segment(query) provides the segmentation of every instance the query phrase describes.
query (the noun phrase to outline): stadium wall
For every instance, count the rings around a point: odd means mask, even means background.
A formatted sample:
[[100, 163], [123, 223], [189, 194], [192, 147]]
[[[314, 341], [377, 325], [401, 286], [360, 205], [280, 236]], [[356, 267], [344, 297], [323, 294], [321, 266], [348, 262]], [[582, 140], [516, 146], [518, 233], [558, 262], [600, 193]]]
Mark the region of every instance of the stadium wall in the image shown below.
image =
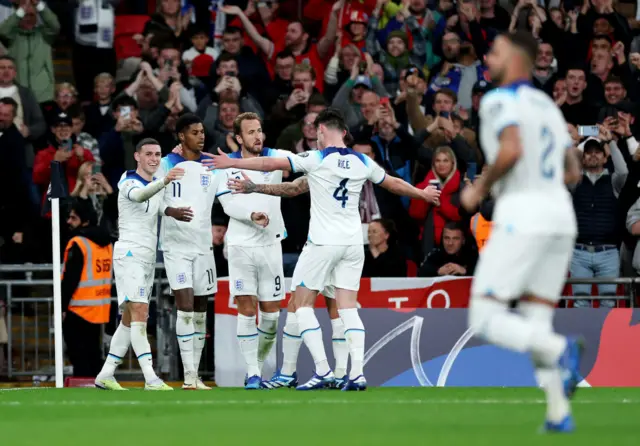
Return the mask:
[[[359, 300], [362, 308], [361, 315], [367, 331], [365, 362], [365, 370], [370, 386], [504, 386], [517, 387], [536, 386], [529, 357], [484, 344], [467, 330], [467, 309], [470, 278], [454, 279], [363, 279]], [[583, 385], [598, 387], [640, 387], [640, 325], [634, 325], [640, 318], [640, 310], [626, 309], [574, 309], [558, 309], [555, 321], [556, 328], [563, 334], [579, 334], [586, 339], [587, 349], [582, 365]], [[235, 340], [237, 314], [225, 283], [221, 282], [216, 300], [215, 341], [216, 382], [220, 387], [242, 386], [245, 366]], [[326, 311], [319, 309], [317, 315], [322, 327], [329, 362], [334, 363], [331, 348], [331, 325]], [[276, 369], [276, 360], [281, 361], [282, 328], [285, 322], [286, 313], [282, 312], [279, 325], [277, 352], [273, 352], [265, 367], [265, 377]], [[299, 360], [298, 374], [303, 379], [312, 375], [313, 362], [307, 350], [302, 347]], [[324, 307], [324, 299], [319, 297], [316, 307]]]

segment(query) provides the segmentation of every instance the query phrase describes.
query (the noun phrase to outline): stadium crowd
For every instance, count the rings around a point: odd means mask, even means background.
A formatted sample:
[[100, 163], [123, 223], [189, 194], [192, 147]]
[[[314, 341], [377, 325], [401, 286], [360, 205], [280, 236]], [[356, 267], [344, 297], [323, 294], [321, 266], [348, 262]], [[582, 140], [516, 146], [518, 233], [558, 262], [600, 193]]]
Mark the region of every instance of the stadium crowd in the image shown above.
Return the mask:
[[[173, 131], [178, 117], [189, 111], [205, 120], [207, 151], [237, 152], [232, 123], [240, 112], [254, 112], [263, 118], [267, 145], [297, 153], [317, 148], [314, 120], [318, 112], [331, 105], [340, 108], [348, 121], [354, 149], [371, 157], [388, 172], [421, 187], [437, 182], [442, 192], [439, 206], [393, 196], [375, 184], [367, 184], [359, 201], [366, 246], [365, 277], [472, 275], [480, 251], [490, 234], [492, 202], [486, 200], [476, 214], [469, 214], [459, 207], [459, 191], [482, 174], [484, 163], [478, 132], [480, 98], [493, 88], [482, 61], [497, 34], [526, 28], [541, 42], [533, 74], [536, 86], [549, 94], [561, 107], [574, 140], [583, 153], [584, 178], [572, 192], [580, 229], [570, 273], [574, 277], [615, 277], [640, 272], [640, 250], [635, 250], [640, 232], [640, 128], [637, 121], [640, 80], [640, 34], [634, 4], [615, 4], [613, 0], [559, 1], [433, 0], [262, 0], [228, 0], [216, 10], [217, 1], [199, 0], [118, 1], [114, 0], [41, 1], [37, 0], [0, 0], [0, 40], [4, 46], [0, 64], [0, 263], [50, 263], [50, 216], [43, 207], [53, 159], [63, 165], [69, 197], [92, 202], [100, 226], [117, 240], [117, 183], [124, 170], [135, 169], [134, 146], [144, 137], [160, 140], [165, 155], [178, 143]], [[281, 202], [288, 235], [283, 242], [286, 274], [290, 275], [307, 236], [310, 204], [308, 194]], [[211, 226], [219, 277], [227, 274], [224, 243], [227, 219], [219, 205], [214, 207]], [[52, 51], [62, 42], [72, 48], [73, 84], [56, 78]], [[590, 286], [573, 286], [574, 295], [590, 295]], [[602, 285], [599, 294], [615, 294], [615, 285]]]

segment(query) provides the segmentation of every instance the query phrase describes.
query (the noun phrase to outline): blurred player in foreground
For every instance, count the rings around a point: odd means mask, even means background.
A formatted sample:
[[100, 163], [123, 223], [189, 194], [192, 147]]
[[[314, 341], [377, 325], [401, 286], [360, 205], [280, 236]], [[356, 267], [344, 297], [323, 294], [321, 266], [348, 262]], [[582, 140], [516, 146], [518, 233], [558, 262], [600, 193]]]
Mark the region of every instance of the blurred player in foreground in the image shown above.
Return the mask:
[[[270, 389], [296, 387], [298, 383], [297, 376], [297, 361], [302, 340], [295, 315], [294, 299], [295, 287], [292, 286], [292, 296], [287, 309], [287, 316], [283, 333], [283, 366], [270, 380], [262, 382], [262, 388]], [[335, 361], [334, 373], [336, 377], [334, 388], [341, 389], [348, 380], [347, 369], [349, 352], [344, 333], [344, 325], [340, 317], [335, 301], [335, 292], [333, 287], [329, 286], [322, 291], [326, 303], [332, 326], [332, 344]], [[309, 192], [308, 179], [304, 176], [293, 181], [279, 184], [256, 184], [243, 172], [243, 180], [236, 177], [229, 178], [227, 185], [232, 192], [247, 194], [256, 193], [281, 197], [294, 197]]]
[[[108, 356], [102, 369], [95, 381], [95, 387], [108, 390], [125, 390], [115, 381], [114, 374], [117, 366], [121, 363], [131, 343], [145, 378], [145, 390], [173, 390], [154, 373], [150, 344], [147, 337], [147, 326], [149, 299], [153, 286], [155, 271], [157, 240], [157, 223], [162, 196], [159, 192], [163, 190], [169, 183], [182, 177], [184, 171], [179, 168], [171, 169], [163, 179], [155, 179], [154, 175], [158, 169], [161, 157], [161, 148], [156, 140], [148, 138], [138, 142], [134, 156], [137, 162], [137, 170], [123, 173], [118, 185], [119, 239], [114, 245], [113, 260], [119, 308], [122, 313], [122, 319], [112, 339]], [[193, 215], [188, 208], [167, 208], [164, 213], [181, 221], [189, 221]]]
[[[573, 394], [581, 378], [578, 370], [582, 348], [580, 342], [554, 333], [552, 325], [554, 308], [560, 297], [572, 254], [577, 230], [572, 200], [565, 184], [565, 180], [574, 181], [580, 176], [579, 167], [563, 115], [551, 98], [531, 85], [531, 74], [538, 44], [528, 32], [499, 35], [486, 59], [492, 80], [500, 86], [483, 97], [480, 109], [481, 142], [490, 166], [480, 180], [462, 191], [461, 203], [469, 211], [475, 210], [483, 198], [491, 191], [497, 201], [493, 217], [494, 227], [491, 237], [481, 254], [472, 286], [472, 296], [469, 312], [469, 324], [475, 333], [491, 343], [514, 351], [530, 353], [536, 369], [536, 375], [547, 396], [547, 420], [544, 428], [549, 431], [566, 432], [574, 430], [568, 399]], [[519, 299], [518, 314], [509, 311], [508, 303]]]
[[385, 171], [368, 157], [347, 148], [343, 140], [348, 130], [340, 110], [330, 108], [320, 113], [315, 122], [320, 150], [306, 152], [284, 158], [274, 158], [234, 159], [219, 151], [219, 155], [211, 155], [215, 168], [237, 168], [262, 171], [282, 170], [307, 173], [311, 197], [311, 213], [309, 238], [294, 270], [293, 282], [296, 287], [294, 298], [295, 313], [300, 333], [314, 360], [316, 368], [314, 376], [306, 383], [297, 387], [298, 390], [311, 390], [334, 386], [335, 377], [328, 364], [323, 344], [321, 330], [313, 308], [318, 292], [328, 285], [335, 285], [338, 310], [345, 327], [345, 335], [350, 352], [351, 368], [348, 381], [342, 390], [366, 390], [366, 380], [363, 374], [363, 363], [365, 343], [365, 329], [356, 309], [357, 297], [364, 260], [362, 229], [358, 209], [359, 197], [365, 181], [370, 180], [397, 194], [435, 202], [440, 194], [433, 186], [422, 191], [398, 178], [386, 176]]
[[[176, 298], [177, 314], [176, 330], [184, 371], [184, 390], [210, 390], [197, 375], [206, 337], [206, 311], [208, 298], [217, 292], [217, 281], [211, 234], [211, 210], [216, 196], [221, 196], [221, 203], [226, 193], [226, 175], [218, 171], [210, 171], [201, 164], [205, 136], [202, 121], [194, 114], [184, 114], [176, 124], [176, 131], [180, 144], [179, 153], [171, 153], [161, 160], [161, 170], [167, 172], [174, 167], [181, 167], [185, 171], [180, 181], [174, 181], [171, 187], [164, 190], [164, 205], [174, 207], [190, 207], [193, 211], [193, 219], [187, 223], [164, 217], [162, 221], [160, 242], [169, 283]], [[268, 217], [264, 213], [248, 211], [240, 205], [226, 206], [225, 212], [231, 217], [239, 219], [247, 216], [257, 224], [264, 226], [268, 225]]]

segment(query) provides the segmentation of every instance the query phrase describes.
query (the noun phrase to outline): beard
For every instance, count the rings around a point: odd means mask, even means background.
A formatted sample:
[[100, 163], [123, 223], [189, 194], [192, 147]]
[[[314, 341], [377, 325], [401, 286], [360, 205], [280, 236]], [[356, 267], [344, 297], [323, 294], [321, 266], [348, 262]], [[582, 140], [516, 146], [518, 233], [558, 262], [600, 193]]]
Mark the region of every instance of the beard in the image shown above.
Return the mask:
[[256, 147], [256, 145], [255, 143], [250, 146], [248, 145], [244, 145], [243, 148], [249, 152], [256, 155], [261, 153], [263, 149], [262, 144], [260, 147]]
[[489, 72], [491, 79], [492, 83], [494, 83], [500, 85], [503, 81], [505, 74], [505, 70], [503, 69], [496, 69], [494, 70], [489, 70]]

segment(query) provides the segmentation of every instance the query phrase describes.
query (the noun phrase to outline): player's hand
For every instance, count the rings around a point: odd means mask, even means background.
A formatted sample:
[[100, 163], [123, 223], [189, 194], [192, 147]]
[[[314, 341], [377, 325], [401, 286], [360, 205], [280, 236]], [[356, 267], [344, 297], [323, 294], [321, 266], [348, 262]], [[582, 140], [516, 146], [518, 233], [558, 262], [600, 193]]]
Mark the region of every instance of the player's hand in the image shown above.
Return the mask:
[[179, 221], [185, 222], [189, 222], [193, 219], [194, 215], [193, 210], [189, 207], [177, 207], [179, 208], [168, 207], [165, 211], [166, 215], [175, 219]]
[[235, 194], [242, 193], [247, 194], [255, 192], [256, 187], [255, 183], [243, 172], [240, 172], [244, 179], [238, 179], [234, 177], [230, 178], [227, 183], [227, 187]]
[[164, 179], [164, 184], [167, 185], [171, 182], [176, 180], [180, 180], [184, 175], [185, 172], [184, 169], [178, 167], [174, 167], [169, 171], [167, 175]]
[[218, 147], [218, 155], [213, 154], [206, 152], [202, 152], [202, 155], [208, 158], [202, 161], [202, 164], [207, 167], [209, 170], [229, 168], [233, 167], [233, 160], [225, 153]]
[[424, 196], [424, 200], [426, 201], [434, 204], [439, 203], [439, 198], [441, 194], [440, 190], [434, 186], [428, 186], [423, 190]]
[[470, 212], [475, 212], [478, 208], [483, 198], [482, 194], [477, 186], [477, 183], [475, 183], [470, 186], [463, 189], [460, 196], [460, 202], [464, 209]]
[[251, 215], [251, 220], [256, 224], [264, 228], [268, 226], [269, 222], [269, 218], [267, 214], [262, 212], [253, 212]]
[[181, 144], [176, 145], [172, 151], [172, 153], [177, 153], [175, 154], [181, 155], [183, 154], [183, 150]]

